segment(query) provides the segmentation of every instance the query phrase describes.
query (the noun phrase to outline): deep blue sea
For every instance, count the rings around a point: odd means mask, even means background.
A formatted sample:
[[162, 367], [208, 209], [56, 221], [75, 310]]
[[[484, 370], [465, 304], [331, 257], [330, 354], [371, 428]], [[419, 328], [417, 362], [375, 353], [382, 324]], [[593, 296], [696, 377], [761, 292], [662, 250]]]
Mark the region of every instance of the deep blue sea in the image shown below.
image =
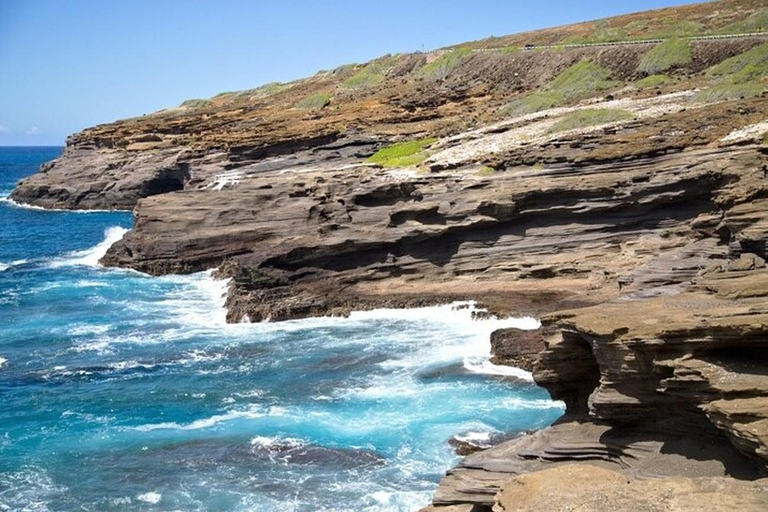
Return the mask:
[[19, 206], [6, 199], [18, 179], [35, 172], [40, 164], [59, 155], [61, 148], [0, 148], [0, 339], [0, 511], [388, 511], [411, 512], [428, 503], [443, 473], [458, 460], [447, 442], [453, 435], [483, 441], [500, 434], [545, 426], [562, 414], [562, 406], [532, 384], [525, 372], [489, 364], [489, 332], [504, 325], [535, 326], [534, 319], [472, 322], [469, 309], [443, 307], [401, 311], [384, 310], [355, 314], [347, 319], [317, 319], [267, 324], [226, 325], [222, 299], [227, 283], [213, 280], [208, 272], [187, 276], [150, 277], [132, 271], [101, 268], [97, 260], [132, 224], [131, 213], [82, 213], [47, 211]]

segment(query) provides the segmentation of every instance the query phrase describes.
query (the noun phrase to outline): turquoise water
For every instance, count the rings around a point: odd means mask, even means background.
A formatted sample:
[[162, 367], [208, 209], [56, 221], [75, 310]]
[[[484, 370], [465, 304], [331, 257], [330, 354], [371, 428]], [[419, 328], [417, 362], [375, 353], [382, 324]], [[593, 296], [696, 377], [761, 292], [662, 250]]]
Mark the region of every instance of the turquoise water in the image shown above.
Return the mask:
[[[457, 459], [447, 441], [456, 435], [480, 440], [547, 425], [562, 413], [562, 406], [532, 384], [525, 372], [492, 366], [487, 360], [489, 332], [503, 325], [535, 326], [531, 319], [472, 322], [469, 309], [438, 308], [353, 314], [349, 319], [317, 319], [269, 324], [226, 325], [222, 297], [227, 284], [205, 273], [160, 278], [97, 266], [99, 256], [132, 225], [131, 214], [54, 212], [21, 207], [5, 199], [0, 202], [0, 482], [0, 511], [199, 511], [412, 511], [427, 503], [442, 475]], [[60, 148], [0, 148], [0, 197], [7, 197], [17, 179], [35, 172], [39, 163], [57, 156]]]

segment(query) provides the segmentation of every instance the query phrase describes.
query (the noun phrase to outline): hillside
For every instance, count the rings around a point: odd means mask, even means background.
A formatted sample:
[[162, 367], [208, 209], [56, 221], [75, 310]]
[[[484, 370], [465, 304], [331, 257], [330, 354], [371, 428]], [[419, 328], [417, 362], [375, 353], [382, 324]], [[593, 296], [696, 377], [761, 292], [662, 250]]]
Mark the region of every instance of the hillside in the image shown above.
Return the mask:
[[[495, 314], [536, 314], [545, 326], [535, 333], [496, 332], [492, 341], [497, 362], [531, 367], [537, 382], [567, 404], [567, 415], [554, 426], [469, 456], [443, 480], [434, 502], [445, 511], [490, 510], [521, 488], [532, 489], [531, 503], [542, 503], [535, 489], [551, 485], [555, 498], [572, 491], [558, 481], [573, 463], [588, 461], [603, 481], [628, 481], [673, 510], [696, 510], [687, 495], [706, 496], [705, 502], [729, 504], [742, 495], [745, 510], [764, 510], [768, 500], [768, 409], [768, 328], [766, 248], [768, 237], [768, 38], [759, 35], [768, 9], [759, 1], [722, 0], [470, 43], [431, 53], [386, 56], [365, 64], [343, 66], [302, 80], [193, 100], [154, 114], [93, 127], [70, 137], [63, 155], [17, 186], [13, 200], [49, 208], [134, 210], [135, 227], [108, 251], [102, 263], [154, 274], [181, 273], [217, 268], [217, 275], [231, 279], [227, 301], [229, 321], [264, 321], [347, 313], [355, 309], [414, 306], [474, 298]], [[524, 49], [524, 45], [565, 44], [661, 36], [660, 43]], [[758, 32], [758, 36], [692, 41], [683, 35]], [[629, 510], [653, 510], [623, 495]], [[620, 495], [621, 490], [600, 487], [596, 492]], [[663, 485], [673, 485], [677, 493], [665, 493]]]

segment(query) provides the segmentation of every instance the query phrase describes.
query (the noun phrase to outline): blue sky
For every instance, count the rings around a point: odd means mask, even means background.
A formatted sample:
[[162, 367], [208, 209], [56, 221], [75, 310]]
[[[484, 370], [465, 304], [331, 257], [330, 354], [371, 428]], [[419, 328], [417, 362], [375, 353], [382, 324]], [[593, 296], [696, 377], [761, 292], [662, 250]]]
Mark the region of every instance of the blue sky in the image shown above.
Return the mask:
[[0, 0], [0, 145], [60, 145], [69, 134], [89, 126], [152, 112], [197, 97], [209, 97], [223, 91], [251, 88], [266, 82], [294, 80], [348, 62], [362, 62], [384, 54], [429, 49], [475, 39], [691, 2], [670, 0], [596, 1], [562, 0], [474, 0], [410, 1], [390, 0], [385, 2], [302, 0], [209, 0]]

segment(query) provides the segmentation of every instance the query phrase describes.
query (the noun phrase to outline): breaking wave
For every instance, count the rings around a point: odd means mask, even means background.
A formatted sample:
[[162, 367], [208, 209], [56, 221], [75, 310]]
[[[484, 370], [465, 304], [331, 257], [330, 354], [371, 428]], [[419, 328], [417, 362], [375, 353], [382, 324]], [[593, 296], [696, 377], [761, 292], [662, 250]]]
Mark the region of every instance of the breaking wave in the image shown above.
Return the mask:
[[122, 239], [124, 235], [128, 232], [128, 229], [118, 226], [113, 226], [106, 229], [104, 233], [104, 239], [96, 245], [88, 249], [73, 252], [63, 257], [52, 260], [49, 265], [50, 268], [58, 268], [68, 266], [85, 266], [94, 267], [99, 266], [99, 261], [107, 252], [114, 243]]

